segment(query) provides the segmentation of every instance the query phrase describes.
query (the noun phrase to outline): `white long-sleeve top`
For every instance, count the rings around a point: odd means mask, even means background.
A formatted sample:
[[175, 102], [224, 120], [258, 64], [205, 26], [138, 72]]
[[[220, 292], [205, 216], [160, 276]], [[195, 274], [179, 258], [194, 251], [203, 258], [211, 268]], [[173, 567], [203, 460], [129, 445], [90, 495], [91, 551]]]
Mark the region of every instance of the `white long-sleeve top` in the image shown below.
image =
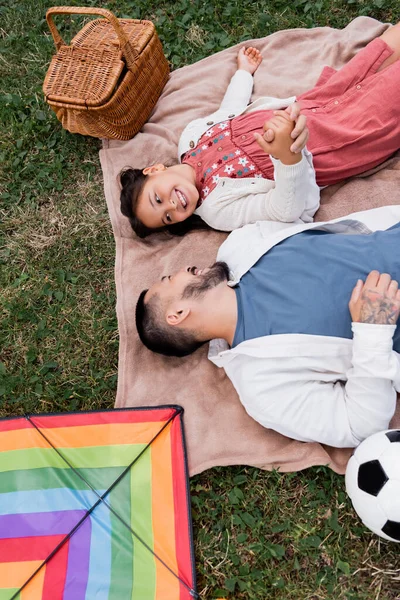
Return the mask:
[[[223, 367], [231, 380], [248, 414], [265, 427], [273, 429], [289, 437], [302, 441], [315, 441], [338, 447], [354, 447], [371, 434], [387, 428], [396, 406], [396, 392], [400, 390], [400, 355], [393, 350], [393, 336], [396, 326], [352, 323], [353, 339], [301, 334], [272, 335], [244, 341], [231, 350], [223, 339], [210, 342], [209, 359], [219, 367]], [[264, 221], [244, 227], [231, 233], [218, 252], [217, 260], [226, 261], [230, 269], [230, 286], [235, 285], [260, 257], [279, 242], [299, 232], [314, 228], [321, 229], [335, 233], [367, 234], [373, 231], [387, 229], [400, 221], [400, 206], [390, 206], [352, 214], [345, 218], [323, 223], [291, 225]]]
[[[294, 165], [284, 165], [278, 160], [271, 157], [274, 167], [274, 181], [261, 178], [252, 178], [234, 179], [222, 176], [216, 186], [195, 213], [213, 228], [225, 231], [231, 231], [246, 224], [262, 220], [289, 222], [310, 222], [319, 206], [320, 190], [316, 183], [311, 153], [306, 148], [302, 152], [302, 160]], [[179, 161], [183, 154], [196, 146], [201, 136], [211, 125], [231, 119], [243, 113], [257, 110], [278, 109], [286, 107], [295, 101], [295, 97], [280, 99], [272, 97], [264, 97], [248, 105], [253, 87], [253, 77], [247, 71], [237, 70], [231, 80], [219, 109], [206, 117], [194, 120], [186, 126], [179, 140], [178, 151]]]

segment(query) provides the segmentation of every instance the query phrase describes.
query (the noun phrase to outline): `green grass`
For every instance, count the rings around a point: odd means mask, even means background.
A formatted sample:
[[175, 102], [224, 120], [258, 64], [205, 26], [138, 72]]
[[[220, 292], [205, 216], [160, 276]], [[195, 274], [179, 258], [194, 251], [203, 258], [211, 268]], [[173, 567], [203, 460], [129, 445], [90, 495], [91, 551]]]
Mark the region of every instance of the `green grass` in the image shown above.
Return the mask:
[[[71, 135], [63, 130], [43, 100], [41, 86], [54, 47], [45, 20], [46, 4], [41, 0], [0, 2], [0, 119], [1, 123], [0, 172], [1, 213], [0, 278], [1, 299], [0, 416], [34, 412], [112, 407], [116, 389], [118, 338], [115, 314], [114, 245], [102, 188], [98, 140]], [[400, 564], [397, 546], [381, 541], [366, 530], [355, 516], [345, 493], [343, 479], [324, 468], [309, 469], [304, 473], [285, 475], [238, 467], [211, 470], [192, 479], [192, 496], [199, 591], [204, 598], [304, 600], [338, 599], [355, 600], [392, 600], [400, 598]], [[143, 0], [95, 2], [121, 16], [154, 19], [173, 69], [185, 65], [240, 41], [254, 37], [262, 37], [279, 29], [327, 25], [340, 28], [362, 13], [392, 23], [400, 18], [397, 0], [329, 0], [258, 1], [218, 0], [214, 2], [191, 0], [148, 2]], [[73, 18], [58, 19], [66, 39], [78, 26]]]

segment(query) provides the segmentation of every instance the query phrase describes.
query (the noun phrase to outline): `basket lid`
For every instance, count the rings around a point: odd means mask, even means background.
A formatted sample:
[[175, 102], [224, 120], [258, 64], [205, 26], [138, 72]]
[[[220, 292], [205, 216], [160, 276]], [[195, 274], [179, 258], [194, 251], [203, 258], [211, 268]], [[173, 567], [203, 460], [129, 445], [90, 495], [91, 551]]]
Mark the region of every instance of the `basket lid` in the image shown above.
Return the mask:
[[100, 106], [110, 98], [117, 85], [125, 66], [120, 48], [116, 46], [100, 46], [96, 48], [71, 46], [62, 46], [52, 59], [43, 86], [43, 90], [48, 102], [64, 103], [70, 105], [93, 107]]
[[[99, 44], [109, 47], [121, 46], [116, 32], [111, 23], [103, 19], [95, 19], [84, 26], [71, 41], [71, 45], [78, 47], [99, 47]], [[155, 27], [153, 22], [145, 20], [129, 19], [118, 19], [120, 25], [135, 51], [136, 55], [140, 55], [155, 34]]]

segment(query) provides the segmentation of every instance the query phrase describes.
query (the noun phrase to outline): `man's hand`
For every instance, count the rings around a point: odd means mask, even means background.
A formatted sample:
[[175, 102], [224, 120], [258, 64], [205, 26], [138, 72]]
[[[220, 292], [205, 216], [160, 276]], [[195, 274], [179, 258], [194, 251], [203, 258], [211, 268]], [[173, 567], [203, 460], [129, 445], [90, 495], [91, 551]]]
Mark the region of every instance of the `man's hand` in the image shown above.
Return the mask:
[[353, 322], [394, 325], [397, 321], [400, 313], [400, 292], [397, 281], [391, 279], [390, 274], [381, 274], [377, 271], [372, 271], [366, 279], [365, 284], [360, 279], [353, 290], [349, 305], [350, 314]]
[[[264, 124], [264, 137], [257, 133], [255, 135], [257, 141], [261, 148], [268, 154], [281, 161], [283, 164], [290, 165], [300, 162], [302, 157], [301, 154], [294, 154], [290, 149], [292, 142], [291, 134], [294, 129], [294, 123], [286, 111], [275, 111], [274, 116]], [[271, 142], [266, 141], [266, 137], [269, 138], [268, 132], [273, 131], [273, 138]]]
[[[290, 120], [295, 122], [295, 126], [291, 133], [291, 137], [294, 141], [290, 148], [291, 152], [296, 153], [300, 153], [305, 147], [309, 137], [309, 131], [306, 122], [306, 117], [300, 113], [301, 108], [299, 102], [295, 102], [286, 108], [284, 112], [289, 116]], [[274, 131], [265, 127], [264, 124], [264, 138], [266, 142], [272, 142], [274, 138]], [[274, 111], [275, 116], [283, 111]]]

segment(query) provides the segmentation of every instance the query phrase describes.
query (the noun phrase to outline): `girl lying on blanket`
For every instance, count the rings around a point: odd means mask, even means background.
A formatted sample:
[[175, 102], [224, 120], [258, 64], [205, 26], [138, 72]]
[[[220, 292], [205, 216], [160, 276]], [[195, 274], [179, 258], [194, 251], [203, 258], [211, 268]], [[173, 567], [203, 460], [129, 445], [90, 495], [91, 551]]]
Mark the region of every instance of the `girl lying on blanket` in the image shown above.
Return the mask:
[[134, 231], [141, 237], [165, 227], [172, 233], [182, 234], [196, 225], [196, 215], [214, 229], [229, 231], [258, 220], [311, 222], [319, 204], [319, 187], [336, 183], [375, 167], [400, 148], [400, 23], [371, 42], [339, 71], [325, 66], [315, 88], [299, 96], [285, 99], [261, 98], [248, 106], [253, 84], [253, 75], [262, 61], [260, 52], [252, 47], [240, 49], [237, 60], [238, 69], [232, 78], [219, 110], [208, 116], [191, 122], [182, 133], [178, 147], [179, 164], [168, 167], [162, 164], [155, 164], [144, 169], [125, 169], [121, 174], [121, 211], [129, 220]]

